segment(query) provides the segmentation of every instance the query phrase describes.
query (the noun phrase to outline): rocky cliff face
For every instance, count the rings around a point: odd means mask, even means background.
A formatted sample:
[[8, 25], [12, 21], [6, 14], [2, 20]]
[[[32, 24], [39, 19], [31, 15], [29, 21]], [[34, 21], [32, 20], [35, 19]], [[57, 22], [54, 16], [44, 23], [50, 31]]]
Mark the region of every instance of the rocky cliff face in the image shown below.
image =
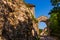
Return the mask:
[[[32, 31], [33, 28], [34, 30], [33, 25], [33, 20], [31, 15], [33, 15], [29, 12], [29, 8], [27, 8], [26, 4], [22, 1], [24, 0], [0, 0], [0, 40], [35, 40], [36, 36], [33, 36]], [[37, 32], [35, 32], [36, 34], [37, 36]]]

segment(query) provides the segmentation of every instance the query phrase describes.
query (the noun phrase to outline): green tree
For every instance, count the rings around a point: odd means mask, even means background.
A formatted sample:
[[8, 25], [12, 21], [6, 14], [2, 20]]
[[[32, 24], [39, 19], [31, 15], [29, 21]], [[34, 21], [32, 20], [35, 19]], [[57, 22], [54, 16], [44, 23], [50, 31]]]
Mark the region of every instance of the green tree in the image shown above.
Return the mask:
[[60, 38], [60, 30], [59, 32], [60, 28], [60, 0], [51, 0], [51, 1], [53, 8], [50, 12], [49, 15], [50, 13], [50, 20], [49, 18], [50, 24], [50, 26], [49, 27], [51, 31], [50, 30], [50, 35], [53, 36]]
[[58, 6], [60, 4], [60, 0], [51, 0], [52, 5], [54, 6]]

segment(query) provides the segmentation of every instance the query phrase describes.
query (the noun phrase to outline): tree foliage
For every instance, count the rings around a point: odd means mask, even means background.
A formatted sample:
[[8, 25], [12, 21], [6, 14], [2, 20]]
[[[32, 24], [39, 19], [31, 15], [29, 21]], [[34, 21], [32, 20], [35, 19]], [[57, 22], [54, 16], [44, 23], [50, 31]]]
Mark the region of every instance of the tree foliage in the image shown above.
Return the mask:
[[60, 0], [51, 0], [52, 5], [55, 6], [59, 5], [60, 4]]
[[58, 37], [59, 39], [60, 35], [60, 30], [59, 32], [60, 28], [60, 0], [51, 0], [52, 6], [53, 4], [53, 9], [51, 10], [49, 14], [50, 14], [50, 20], [49, 18], [50, 24], [49, 26], [50, 30], [50, 35], [53, 36]]

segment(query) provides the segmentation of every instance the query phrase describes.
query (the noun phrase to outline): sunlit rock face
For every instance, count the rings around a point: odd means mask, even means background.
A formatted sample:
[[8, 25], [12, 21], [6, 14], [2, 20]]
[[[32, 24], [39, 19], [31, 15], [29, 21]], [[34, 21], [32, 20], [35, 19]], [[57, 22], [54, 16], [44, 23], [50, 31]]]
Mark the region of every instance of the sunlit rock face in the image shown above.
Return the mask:
[[[33, 26], [34, 24], [33, 24], [33, 21], [30, 13], [29, 10], [32, 10], [31, 12], [32, 12], [33, 15], [33, 9], [35, 8], [31, 5], [27, 7], [23, 1], [23, 0], [0, 0], [0, 40], [35, 40], [36, 37], [37, 36], [37, 32], [35, 32], [36, 33], [36, 36], [33, 36], [34, 33], [32, 34], [32, 31], [35, 28]], [[29, 8], [29, 7], [33, 7], [32, 9]], [[28, 8], [29, 8], [29, 9]]]

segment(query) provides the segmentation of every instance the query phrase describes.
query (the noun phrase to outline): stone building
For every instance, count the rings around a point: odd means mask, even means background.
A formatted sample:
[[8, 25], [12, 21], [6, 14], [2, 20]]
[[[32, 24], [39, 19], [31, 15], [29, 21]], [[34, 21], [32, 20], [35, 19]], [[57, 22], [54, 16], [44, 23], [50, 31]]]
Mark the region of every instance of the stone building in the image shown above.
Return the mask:
[[0, 40], [36, 40], [37, 37], [38, 39], [39, 31], [38, 26], [38, 22], [36, 21], [38, 21], [34, 16], [34, 7], [36, 6], [33, 5], [24, 3], [23, 0], [0, 0]]

